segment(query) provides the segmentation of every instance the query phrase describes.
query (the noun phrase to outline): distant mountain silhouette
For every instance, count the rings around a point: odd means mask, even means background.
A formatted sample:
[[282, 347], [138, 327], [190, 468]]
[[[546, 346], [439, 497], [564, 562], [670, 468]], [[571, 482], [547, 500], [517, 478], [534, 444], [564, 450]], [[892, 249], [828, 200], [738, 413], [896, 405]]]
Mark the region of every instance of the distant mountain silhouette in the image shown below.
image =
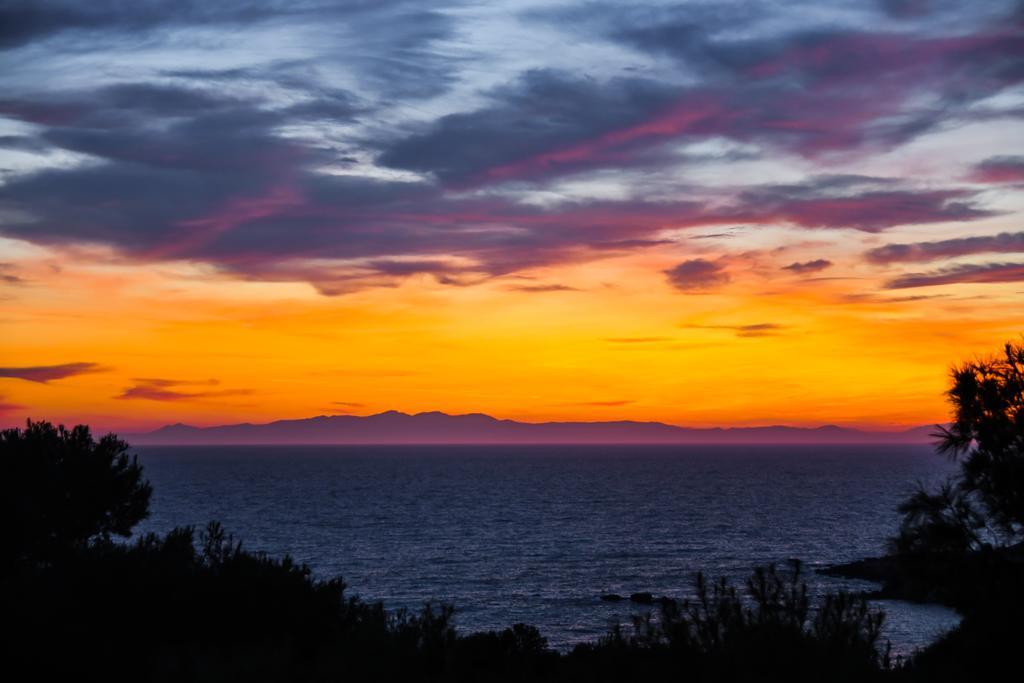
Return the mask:
[[257, 424], [246, 423], [202, 428], [181, 424], [169, 425], [150, 432], [126, 436], [131, 443], [141, 445], [359, 444], [800, 444], [930, 443], [934, 427], [929, 426], [894, 432], [869, 432], [829, 425], [816, 428], [777, 426], [730, 428], [685, 428], [657, 422], [618, 421], [530, 423], [499, 419], [483, 414], [450, 415], [437, 411], [414, 414], [388, 411], [368, 416], [335, 415]]

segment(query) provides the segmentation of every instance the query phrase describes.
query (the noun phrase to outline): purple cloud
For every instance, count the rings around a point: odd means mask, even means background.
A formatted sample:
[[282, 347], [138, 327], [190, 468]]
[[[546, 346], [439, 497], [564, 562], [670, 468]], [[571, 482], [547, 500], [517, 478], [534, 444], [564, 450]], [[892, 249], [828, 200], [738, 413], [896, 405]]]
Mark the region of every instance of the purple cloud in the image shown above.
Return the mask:
[[14, 265], [10, 263], [0, 262], [0, 283], [15, 286], [25, 285], [27, 280], [11, 272], [14, 269]]
[[999, 184], [1010, 183], [1024, 183], [1024, 156], [1001, 156], [990, 158], [974, 166], [968, 179], [983, 183]]
[[[728, 188], [676, 187], [657, 196], [614, 192], [615, 200], [580, 199], [537, 202], [531, 192], [565, 197], [552, 183], [571, 175], [613, 169], [625, 176], [746, 155], [833, 161], [893, 148], [953, 121], [978, 116], [979, 104], [1024, 82], [1019, 63], [1024, 38], [1011, 19], [992, 21], [993, 11], [962, 12], [969, 21], [926, 23], [919, 12], [903, 12], [898, 29], [879, 17], [848, 22], [841, 11], [814, 28], [769, 5], [646, 9], [608, 4], [526, 13], [552, 30], [587, 33], [585, 43], [627, 56], [630, 64], [585, 72], [549, 67], [520, 72], [500, 69], [479, 79], [470, 64], [483, 63], [445, 42], [462, 34], [459, 14], [393, 0], [370, 3], [222, 3], [213, 9], [191, 2], [145, 5], [119, 0], [92, 5], [40, 0], [9, 4], [0, 11], [0, 47], [27, 67], [0, 95], [0, 116], [20, 122], [17, 135], [0, 136], [0, 143], [39, 157], [38, 169], [7, 173], [0, 188], [2, 207], [26, 218], [0, 225], [2, 235], [52, 247], [103, 245], [134, 262], [199, 261], [240, 279], [308, 282], [326, 296], [398, 284], [403, 278], [425, 276], [456, 287], [536, 267], [570, 263], [666, 244], [665, 229], [772, 225], [881, 232], [893, 226], [974, 221], [994, 214], [981, 203], [981, 188], [918, 186], [906, 180], [821, 175], [798, 183]], [[243, 65], [212, 62], [208, 69], [174, 68], [177, 41], [160, 40], [196, 28], [286, 32], [311, 38], [288, 60], [257, 58]], [[686, 292], [724, 284], [728, 273], [699, 259], [669, 270], [670, 283]], [[72, 86], [33, 75], [69, 49], [99, 68]], [[145, 35], [149, 52], [134, 83], [117, 66], [123, 37]], [[974, 168], [976, 179], [1011, 183], [1021, 158], [996, 157]], [[685, 82], [631, 66], [652, 58], [674, 60]], [[424, 107], [421, 98], [437, 98], [456, 82], [473, 94]], [[744, 150], [691, 156], [681, 148], [707, 142]], [[737, 39], [731, 26], [755, 17], [769, 22]], [[324, 25], [348, 32], [347, 40], [316, 41]], [[522, 291], [565, 291], [564, 286], [536, 284]], [[88, 159], [88, 163], [53, 163], [51, 159]]]
[[913, 273], [902, 275], [886, 283], [886, 289], [897, 289], [969, 283], [996, 283], [1019, 282], [1024, 281], [1024, 264], [1010, 263], [990, 263], [977, 265], [961, 265], [924, 273]]
[[253, 393], [249, 390], [228, 390], [188, 389], [192, 387], [213, 387], [219, 385], [219, 381], [211, 379], [194, 381], [176, 380], [157, 378], [139, 378], [134, 385], [127, 388], [115, 398], [122, 400], [145, 400], [166, 402], [198, 400], [247, 395]]
[[23, 405], [7, 402], [4, 397], [0, 395], [0, 414], [5, 414], [24, 410], [28, 407]]
[[[717, 79], [683, 88], [637, 78], [616, 78], [600, 86], [588, 78], [577, 78], [550, 70], [536, 70], [491, 92], [486, 107], [443, 117], [426, 129], [386, 147], [380, 161], [388, 166], [434, 173], [446, 183], [467, 184], [539, 179], [596, 168], [659, 164], [665, 160], [654, 148], [676, 141], [722, 137], [741, 142], [762, 142], [791, 153], [813, 158], [827, 153], [891, 147], [933, 130], [945, 121], [968, 112], [969, 105], [1024, 81], [1016, 62], [1024, 43], [1021, 33], [998, 26], [953, 36], [843, 30], [724, 42], [710, 42], [693, 23], [669, 23], [612, 32], [615, 37], [640, 50], [674, 55], [688, 67], [706, 67]], [[939, 96], [944, 106], [924, 108], [917, 104], [923, 95]]]
[[75, 362], [62, 364], [45, 366], [11, 367], [0, 368], [0, 378], [12, 378], [39, 383], [44, 383], [90, 373], [103, 371], [103, 367], [96, 363], [88, 362]]
[[[251, 127], [228, 117], [217, 139], [192, 138], [171, 127], [146, 144], [115, 145], [106, 164], [54, 170], [13, 178], [0, 188], [0, 199], [36, 217], [34, 222], [8, 224], [2, 229], [10, 236], [56, 247], [79, 241], [106, 244], [139, 261], [187, 259], [210, 263], [241, 278], [270, 281], [309, 281], [324, 294], [341, 294], [370, 286], [389, 286], [409, 275], [428, 274], [447, 284], [464, 284], [533, 267], [596, 258], [608, 252], [650, 248], [666, 243], [657, 237], [661, 229], [722, 225], [783, 223], [806, 228], [850, 228], [877, 233], [894, 225], [973, 220], [990, 215], [969, 191], [893, 188], [893, 181], [825, 176], [799, 185], [754, 187], [739, 193], [731, 204], [713, 205], [692, 201], [596, 200], [537, 207], [498, 197], [453, 197], [428, 183], [383, 181], [350, 176], [329, 176], [304, 168], [321, 154], [290, 141], [279, 140], [254, 116]], [[330, 259], [345, 261], [345, 266], [330, 266]], [[204, 162], [207, 151], [220, 158]]]
[[868, 261], [881, 264], [897, 262], [919, 262], [984, 253], [1024, 253], [1024, 233], [1001, 233], [996, 235], [959, 238], [939, 241], [904, 244], [890, 244], [870, 250], [864, 255]]
[[702, 259], [693, 259], [682, 262], [671, 268], [663, 271], [674, 288], [686, 292], [702, 292], [717, 288], [729, 282], [730, 278], [724, 266], [718, 263]]
[[579, 291], [578, 288], [555, 283], [553, 284], [523, 285], [513, 285], [506, 287], [507, 290], [531, 293], [566, 292], [575, 291]]
[[972, 221], [993, 215], [991, 211], [980, 208], [972, 203], [974, 193], [962, 190], [928, 190], [882, 189], [880, 181], [871, 178], [824, 178], [821, 183], [795, 187], [769, 186], [744, 193], [741, 211], [736, 214], [738, 221], [763, 223], [780, 222], [808, 228], [850, 228], [865, 232], [881, 232], [894, 226], [948, 222]]
[[832, 266], [832, 262], [826, 259], [816, 259], [811, 261], [801, 262], [795, 262], [783, 267], [783, 270], [787, 270], [799, 274], [819, 272]]

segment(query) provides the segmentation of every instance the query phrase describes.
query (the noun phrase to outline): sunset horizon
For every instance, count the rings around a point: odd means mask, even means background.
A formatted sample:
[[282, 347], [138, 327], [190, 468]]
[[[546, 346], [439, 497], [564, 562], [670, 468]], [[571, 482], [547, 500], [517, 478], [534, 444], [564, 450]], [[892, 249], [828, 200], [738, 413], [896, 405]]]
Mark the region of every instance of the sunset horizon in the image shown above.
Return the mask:
[[134, 432], [176, 420], [206, 425], [303, 417], [337, 411], [480, 412], [526, 421], [631, 419], [701, 427], [788, 424], [893, 429], [943, 421], [947, 410], [943, 393], [950, 365], [988, 352], [1024, 332], [1024, 145], [1021, 13], [1010, 3], [934, 8], [899, 2], [802, 10], [796, 5], [594, 6], [535, 3], [421, 6], [389, 3], [211, 9], [60, 6], [50, 14], [14, 14], [1, 40], [6, 94], [0, 98], [0, 303], [0, 421], [11, 426], [32, 417]]

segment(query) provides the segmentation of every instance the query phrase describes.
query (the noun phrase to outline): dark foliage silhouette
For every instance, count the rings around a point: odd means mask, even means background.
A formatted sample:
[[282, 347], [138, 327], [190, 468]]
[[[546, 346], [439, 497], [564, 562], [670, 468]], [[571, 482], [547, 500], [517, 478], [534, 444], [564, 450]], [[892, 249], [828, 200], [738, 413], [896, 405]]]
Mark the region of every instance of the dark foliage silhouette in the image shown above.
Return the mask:
[[128, 445], [111, 434], [95, 442], [87, 426], [78, 426], [71, 430], [45, 422], [28, 422], [25, 429], [11, 429], [0, 432], [0, 530], [4, 541], [0, 546], [0, 552], [7, 566], [16, 561], [47, 560], [96, 539], [107, 539], [113, 535], [128, 536], [133, 526], [146, 517], [152, 488], [142, 477], [142, 469], [134, 458], [128, 455]]
[[891, 546], [898, 554], [937, 553], [960, 553], [978, 549], [984, 545], [981, 534], [985, 527], [985, 520], [972, 503], [969, 493], [953, 482], [947, 481], [941, 485], [937, 492], [932, 493], [919, 486], [918, 490], [897, 508], [903, 519], [899, 535], [892, 540]]
[[960, 460], [960, 472], [933, 494], [921, 489], [900, 507], [903, 520], [899, 535], [892, 540], [892, 550], [901, 554], [930, 552], [953, 553], [981, 549], [991, 544], [1006, 545], [1019, 541], [1024, 530], [1024, 344], [1006, 343], [1001, 356], [964, 363], [952, 369], [952, 385], [947, 394], [955, 413], [949, 428], [940, 427], [938, 451]]
[[784, 579], [772, 567], [755, 571], [742, 595], [723, 581], [709, 583], [698, 577], [698, 598], [688, 603], [663, 602], [660, 614], [638, 620], [632, 629], [615, 628], [607, 637], [564, 654], [553, 652], [536, 628], [519, 624], [503, 631], [458, 635], [452, 625], [452, 608], [425, 606], [420, 612], [394, 611], [346, 595], [343, 581], [317, 581], [304, 565], [247, 551], [213, 522], [198, 537], [190, 528], [175, 529], [162, 537], [148, 533], [129, 545], [103, 539], [64, 555], [61, 560], [2, 583], [3, 617], [14, 635], [5, 640], [6, 662], [27, 664], [41, 678], [101, 676], [106, 680], [203, 681], [433, 680], [438, 681], [629, 681], [642, 672], [662, 677], [678, 670], [694, 681], [755, 680], [865, 680], [884, 674], [888, 659], [876, 649], [882, 617], [857, 596], [828, 596], [815, 610], [796, 571]]
[[793, 561], [789, 572], [781, 573], [773, 566], [756, 568], [741, 592], [722, 578], [711, 583], [698, 573], [693, 600], [662, 602], [660, 615], [635, 618], [631, 635], [619, 627], [594, 647], [584, 646], [577, 651], [589, 650], [599, 659], [608, 651], [623, 654], [622, 678], [629, 679], [632, 660], [640, 653], [659, 663], [662, 673], [674, 670], [686, 671], [693, 680], [718, 680], [859, 681], [877, 679], [890, 669], [889, 648], [879, 649], [884, 613], [869, 607], [864, 597], [845, 593], [827, 594], [815, 606], [809, 598], [799, 562]]
[[934, 681], [1006, 680], [1008, 672], [1020, 668], [1015, 656], [1024, 631], [1024, 544], [1020, 543], [1024, 530], [1024, 344], [1007, 342], [1000, 355], [955, 366], [951, 373], [952, 383], [947, 395], [954, 412], [950, 426], [939, 430], [937, 451], [960, 461], [959, 472], [933, 492], [920, 488], [898, 508], [903, 518], [898, 535], [890, 541], [891, 556], [864, 564], [891, 596], [945, 603], [955, 607], [963, 616], [962, 624], [913, 658], [899, 673], [904, 679]]
[[[425, 605], [420, 611], [393, 610], [349, 596], [341, 579], [318, 580], [304, 564], [247, 550], [214, 521], [198, 534], [190, 527], [121, 541], [146, 514], [151, 490], [125, 444], [112, 435], [95, 442], [85, 426], [69, 430], [31, 421], [25, 430], [9, 430], [0, 434], [0, 455], [9, 475], [3, 482], [6, 543], [0, 580], [0, 614], [7, 637], [0, 641], [0, 653], [9, 671], [27, 671], [38, 680], [77, 679], [116, 681], [276, 681], [601, 682], [653, 679], [700, 681], [949, 681], [994, 680], [1015, 654], [1022, 630], [1019, 617], [1023, 594], [1020, 567], [981, 543], [987, 526], [974, 506], [995, 515], [990, 498], [1007, 495], [1003, 483], [951, 484], [935, 494], [922, 493], [905, 507], [904, 535], [912, 556], [929, 558], [916, 579], [924, 585], [974, 585], [958, 599], [967, 605], [963, 625], [908, 661], [894, 665], [882, 640], [883, 612], [870, 607], [864, 596], [842, 593], [811, 599], [798, 562], [781, 571], [772, 566], [755, 569], [742, 588], [698, 574], [691, 600], [658, 600], [659, 609], [567, 653], [552, 651], [536, 628], [521, 623], [499, 632], [460, 634], [454, 629], [453, 607]], [[1003, 462], [1019, 443], [1004, 436], [987, 443], [982, 460]], [[1001, 503], [1001, 520], [1012, 520], [1012, 505]]]
[[347, 595], [342, 580], [318, 580], [305, 565], [248, 551], [215, 521], [198, 534], [191, 528], [177, 528], [162, 536], [148, 533], [130, 543], [116, 540], [146, 516], [150, 489], [125, 443], [110, 435], [96, 443], [85, 426], [69, 430], [31, 421], [26, 429], [2, 433], [2, 459], [12, 477], [5, 478], [5, 523], [10, 541], [0, 579], [0, 611], [8, 637], [2, 641], [3, 657], [11, 670], [25, 669], [38, 679], [95, 678], [110, 681], [394, 681], [608, 681], [680, 674], [697, 681], [788, 679], [793, 681], [858, 680], [884, 673], [889, 661], [877, 648], [882, 614], [869, 610], [863, 599], [847, 595], [827, 596], [816, 610], [811, 604], [797, 564], [785, 577], [771, 567], [755, 571], [742, 595], [723, 581], [709, 583], [698, 576], [695, 601], [661, 603], [661, 613], [638, 620], [629, 632], [618, 626], [605, 638], [563, 654], [551, 650], [537, 629], [520, 623], [502, 631], [460, 635], [454, 629], [452, 607], [427, 605], [419, 612], [391, 611]]

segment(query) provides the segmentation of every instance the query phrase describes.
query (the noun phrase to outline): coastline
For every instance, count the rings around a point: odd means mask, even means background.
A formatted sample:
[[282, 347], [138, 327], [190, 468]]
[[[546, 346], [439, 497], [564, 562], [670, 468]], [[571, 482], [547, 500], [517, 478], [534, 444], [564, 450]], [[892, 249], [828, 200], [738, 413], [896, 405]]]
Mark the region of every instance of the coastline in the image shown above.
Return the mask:
[[989, 587], [982, 578], [992, 571], [1011, 571], [1024, 565], [1024, 542], [1011, 546], [976, 550], [966, 556], [934, 553], [914, 556], [885, 555], [815, 568], [815, 572], [827, 576], [868, 581], [879, 585], [879, 589], [863, 592], [866, 598], [879, 600], [900, 600], [914, 603], [938, 605], [951, 608], [963, 615], [980, 599], [989, 592]]

